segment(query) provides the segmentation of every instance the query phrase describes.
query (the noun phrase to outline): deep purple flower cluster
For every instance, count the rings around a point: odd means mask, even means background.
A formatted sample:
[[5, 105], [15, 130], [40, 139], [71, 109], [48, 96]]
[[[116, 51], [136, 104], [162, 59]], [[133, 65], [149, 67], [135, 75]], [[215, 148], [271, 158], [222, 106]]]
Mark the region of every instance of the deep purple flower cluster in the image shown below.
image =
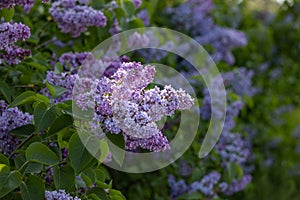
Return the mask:
[[2, 153], [5, 155], [10, 155], [16, 148], [19, 143], [19, 140], [9, 133], [10, 131], [14, 129], [28, 124], [32, 122], [33, 116], [27, 113], [25, 113], [21, 111], [17, 108], [6, 108], [9, 106], [2, 100], [0, 100], [0, 149], [0, 153]]
[[247, 44], [247, 39], [244, 33], [230, 28], [221, 27], [215, 24], [212, 16], [210, 15], [213, 8], [213, 4], [212, 0], [189, 0], [174, 8], [168, 8], [167, 13], [171, 14], [171, 19], [172, 23], [175, 28], [187, 31], [193, 36], [196, 41], [203, 45], [209, 44], [215, 49], [211, 53], [211, 55], [215, 61], [220, 61], [222, 60], [232, 65], [235, 61], [233, 56], [231, 52], [232, 49], [243, 46]]
[[258, 89], [252, 86], [252, 78], [254, 75], [254, 71], [252, 70], [247, 70], [246, 68], [242, 67], [235, 70], [223, 74], [223, 77], [225, 85], [230, 86], [230, 90], [231, 90], [235, 93], [241, 96], [246, 95], [251, 97], [255, 95], [258, 91]]
[[0, 65], [4, 59], [9, 65], [17, 64], [21, 61], [19, 60], [24, 60], [26, 56], [30, 56], [31, 52], [32, 51], [24, 49], [20, 48], [13, 43], [15, 43], [19, 40], [24, 41], [28, 38], [30, 37], [30, 31], [29, 27], [24, 25], [20, 23], [1, 23], [0, 26]]
[[23, 6], [27, 6], [32, 7], [33, 3], [34, 5], [34, 0], [1, 0], [0, 5], [0, 10], [4, 8], [9, 8], [9, 9], [17, 5]]
[[81, 199], [76, 196], [74, 197], [69, 194], [65, 192], [65, 190], [54, 191], [50, 191], [46, 190], [45, 193], [45, 200], [79, 200]]
[[58, 24], [58, 28], [59, 27], [63, 33], [70, 33], [72, 37], [78, 37], [82, 33], [86, 31], [88, 26], [93, 26], [102, 27], [106, 26], [106, 18], [102, 12], [94, 9], [88, 5], [89, 1], [87, 0], [59, 0], [54, 2], [51, 7], [49, 11], [53, 18]]

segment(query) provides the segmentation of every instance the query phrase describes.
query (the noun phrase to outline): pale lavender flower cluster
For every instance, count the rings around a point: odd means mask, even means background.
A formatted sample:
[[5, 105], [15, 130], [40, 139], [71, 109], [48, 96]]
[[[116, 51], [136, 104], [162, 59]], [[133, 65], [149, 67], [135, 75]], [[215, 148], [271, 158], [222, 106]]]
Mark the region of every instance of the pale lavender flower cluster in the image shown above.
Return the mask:
[[20, 48], [14, 44], [19, 40], [24, 41], [28, 38], [30, 37], [30, 31], [29, 27], [20, 23], [1, 23], [0, 26], [0, 53], [1, 51], [0, 58], [0, 64], [4, 61], [11, 65], [15, 64], [19, 64], [20, 60], [24, 60], [26, 56], [30, 56], [31, 52], [30, 50]]
[[253, 86], [252, 83], [252, 78], [254, 75], [254, 71], [252, 70], [248, 70], [244, 67], [242, 67], [232, 71], [223, 74], [224, 84], [230, 86], [230, 90], [231, 90], [235, 93], [241, 96], [246, 95], [251, 97], [255, 95], [258, 91], [258, 89]]
[[46, 190], [45, 193], [45, 200], [79, 200], [81, 199], [76, 196], [74, 197], [69, 194], [65, 192], [65, 190], [54, 191], [50, 191]]
[[155, 122], [159, 121], [164, 116], [169, 116], [173, 115], [175, 110], [181, 110], [188, 109], [192, 106], [193, 102], [192, 98], [182, 90], [175, 90], [170, 86], [165, 86], [163, 90], [156, 87], [148, 90], [144, 89], [152, 82], [155, 72], [155, 68], [149, 65], [145, 66], [135, 62], [122, 63], [118, 70], [112, 75], [111, 79], [104, 77], [99, 81], [95, 94], [96, 108], [96, 114], [94, 118], [97, 123], [92, 125], [95, 129], [100, 126], [106, 132], [110, 132], [116, 134], [122, 133], [126, 143], [126, 149], [133, 150], [139, 147], [152, 151], [159, 151], [169, 149], [168, 141], [158, 128]]
[[233, 54], [232, 56], [231, 50], [235, 48], [244, 46], [247, 44], [247, 40], [246, 36], [243, 32], [233, 29], [229, 28], [221, 27], [215, 24], [212, 16], [210, 15], [213, 8], [213, 4], [212, 0], [189, 0], [174, 8], [168, 8], [167, 11], [171, 16], [171, 21], [174, 27], [183, 30], [190, 32], [193, 38], [201, 44], [204, 45], [208, 44], [212, 46], [214, 50], [211, 54], [212, 58], [216, 61], [224, 61], [231, 65], [233, 64], [235, 60]]
[[113, 35], [120, 33], [122, 30], [120, 26], [119, 27], [119, 23], [117, 19], [114, 19], [109, 30], [109, 32], [112, 36]]
[[93, 9], [92, 7], [88, 6], [89, 0], [59, 0], [54, 2], [51, 7], [49, 11], [55, 21], [57, 22], [59, 27], [63, 33], [70, 33], [72, 37], [78, 37], [82, 33], [86, 31], [88, 26], [93, 26], [102, 27], [106, 26], [107, 19], [101, 11]]
[[9, 133], [10, 131], [14, 129], [31, 123], [33, 116], [27, 113], [20, 111], [17, 107], [13, 108], [6, 108], [9, 106], [2, 100], [0, 100], [0, 149], [0, 153], [2, 153], [5, 155], [10, 155], [16, 148], [19, 143], [19, 140]]

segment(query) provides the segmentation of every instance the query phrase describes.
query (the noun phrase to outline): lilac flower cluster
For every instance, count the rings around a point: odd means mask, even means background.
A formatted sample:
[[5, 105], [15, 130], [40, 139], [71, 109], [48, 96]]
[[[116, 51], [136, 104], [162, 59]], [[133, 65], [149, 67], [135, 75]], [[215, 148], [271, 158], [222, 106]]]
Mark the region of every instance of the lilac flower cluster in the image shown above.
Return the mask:
[[116, 134], [122, 133], [126, 142], [126, 149], [133, 150], [139, 147], [153, 151], [161, 151], [169, 148], [168, 141], [158, 128], [155, 122], [160, 120], [164, 116], [172, 116], [175, 110], [180, 110], [189, 109], [193, 103], [191, 97], [182, 90], [174, 90], [171, 86], [166, 86], [161, 90], [157, 87], [152, 88], [154, 89], [145, 90], [145, 87], [152, 82], [155, 72], [155, 68], [152, 66], [144, 66], [139, 63], [133, 62], [128, 62], [121, 65], [117, 72], [112, 75], [111, 79], [104, 77], [99, 81], [95, 94], [96, 108], [96, 114], [94, 118], [97, 123], [92, 125], [95, 128], [101, 125], [102, 130]]
[[2, 153], [5, 155], [10, 155], [16, 148], [19, 143], [19, 140], [9, 133], [10, 131], [14, 129], [31, 123], [33, 116], [27, 113], [25, 113], [21, 111], [17, 108], [6, 108], [9, 106], [2, 100], [0, 100], [0, 117], [1, 115], [0, 122], [0, 153]]
[[192, 37], [201, 44], [204, 45], [208, 44], [212, 46], [214, 50], [211, 55], [215, 61], [224, 61], [231, 65], [235, 62], [234, 58], [231, 52], [232, 49], [243, 46], [247, 44], [247, 39], [244, 33], [230, 28], [225, 28], [214, 24], [213, 17], [210, 15], [213, 8], [213, 4], [212, 0], [189, 0], [174, 8], [168, 8], [167, 13], [171, 15], [171, 20], [173, 25], [176, 28], [182, 29], [191, 33]]
[[28, 38], [30, 37], [30, 31], [29, 27], [24, 25], [20, 23], [0, 23], [0, 53], [1, 51], [0, 58], [0, 63], [1, 65], [3, 59], [5, 61], [10, 65], [17, 64], [21, 61], [19, 60], [24, 60], [26, 56], [30, 56], [31, 52], [32, 51], [24, 49], [20, 48], [13, 43], [15, 43], [19, 40], [24, 41]]
[[89, 57], [93, 57], [92, 53], [88, 52], [73, 53], [69, 52], [61, 55], [59, 59], [58, 59], [61, 64], [63, 65], [64, 69], [64, 70], [69, 71], [73, 71], [77, 68], [81, 66], [85, 60], [86, 59]]
[[[61, 87], [61, 88], [65, 88], [66, 91], [59, 97], [58, 97], [55, 99], [53, 99], [53, 103], [57, 103], [69, 100], [72, 100], [72, 92], [76, 78], [78, 78], [78, 75], [76, 75], [65, 73], [57, 74], [52, 71], [48, 71], [47, 74], [45, 81], [45, 83], [49, 83], [49, 84]], [[49, 92], [48, 88], [45, 88], [40, 91], [41, 93], [42, 94], [52, 99], [52, 97], [50, 91]]]
[[69, 194], [65, 192], [65, 190], [54, 191], [50, 191], [46, 190], [45, 193], [45, 200], [79, 200], [81, 199], [76, 196], [74, 197]]
[[216, 184], [218, 183], [221, 178], [221, 176], [218, 172], [214, 171], [204, 176], [201, 180], [202, 181], [196, 181], [192, 183], [189, 187], [189, 192], [190, 194], [198, 191], [205, 195], [206, 196], [212, 197], [216, 196], [214, 189]]
[[31, 7], [34, 3], [34, 0], [2, 0], [0, 3], [0, 10], [4, 8], [8, 8], [10, 9], [15, 6], [18, 5], [23, 6], [27, 6]]
[[93, 26], [102, 27], [106, 26], [107, 19], [101, 11], [96, 10], [89, 6], [88, 7], [89, 0], [59, 0], [54, 2], [51, 7], [49, 11], [53, 18], [58, 24], [58, 28], [59, 27], [63, 33], [70, 33], [72, 37], [78, 37], [82, 33], [86, 31], [88, 26]]
[[234, 133], [223, 132], [215, 148], [216, 148], [216, 152], [220, 155], [223, 162], [223, 164], [236, 162], [237, 163], [242, 165], [246, 162], [249, 157], [250, 153], [250, 151], [247, 147], [243, 139], [240, 134]]
[[223, 77], [225, 85], [228, 85], [233, 92], [241, 96], [246, 95], [251, 97], [255, 95], [258, 91], [258, 89], [252, 86], [252, 78], [254, 75], [254, 71], [252, 70], [247, 70], [246, 68], [242, 67], [235, 70], [231, 71], [224, 74], [223, 73]]
[[229, 196], [242, 190], [250, 183], [252, 179], [251, 175], [245, 175], [239, 179], [235, 179], [230, 183], [225, 182], [220, 180], [222, 180], [222, 177], [220, 173], [216, 171], [212, 171], [203, 177], [200, 181], [196, 181], [188, 185], [183, 179], [176, 181], [175, 177], [171, 175], [168, 178], [168, 182], [171, 189], [171, 199], [175, 199], [180, 196], [186, 193], [191, 194], [196, 192], [200, 192], [203, 196], [210, 199], [211, 198], [218, 198], [220, 194], [221, 195]]
[[149, 26], [150, 24], [149, 14], [147, 9], [144, 9], [140, 11], [137, 15], [137, 17], [141, 19], [143, 22], [145, 26]]
[[171, 188], [171, 199], [175, 199], [177, 197], [182, 195], [188, 191], [188, 187], [184, 180], [182, 179], [178, 181], [176, 181], [175, 177], [171, 175], [168, 178], [168, 183]]
[[132, 2], [133, 2], [136, 9], [140, 7], [142, 3], [142, 0], [132, 0]]

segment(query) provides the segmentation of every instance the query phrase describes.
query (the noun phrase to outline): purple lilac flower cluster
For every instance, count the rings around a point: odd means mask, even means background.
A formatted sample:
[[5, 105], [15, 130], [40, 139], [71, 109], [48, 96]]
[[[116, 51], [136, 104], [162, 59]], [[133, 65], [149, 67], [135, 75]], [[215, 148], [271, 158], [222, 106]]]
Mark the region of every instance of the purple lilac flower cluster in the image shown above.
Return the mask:
[[101, 11], [93, 9], [92, 7], [88, 6], [89, 0], [59, 0], [54, 2], [51, 7], [49, 11], [55, 21], [57, 22], [59, 27], [63, 33], [70, 33], [72, 37], [78, 37], [82, 33], [86, 31], [88, 26], [93, 26], [102, 27], [106, 26], [107, 19]]
[[76, 68], [80, 67], [83, 63], [88, 57], [93, 57], [92, 53], [88, 52], [84, 52], [76, 53], [69, 52], [61, 55], [58, 60], [63, 66], [65, 71], [72, 71], [76, 70]]
[[225, 85], [230, 86], [230, 89], [235, 93], [241, 96], [246, 95], [251, 97], [255, 95], [258, 91], [258, 89], [252, 86], [252, 78], [254, 75], [254, 71], [252, 70], [248, 70], [244, 67], [242, 67], [235, 70], [231, 71], [223, 74], [223, 77]]
[[136, 9], [140, 7], [142, 3], [142, 0], [132, 0], [133, 3]]
[[189, 0], [174, 8], [168, 8], [167, 13], [171, 15], [171, 20], [174, 27], [182, 29], [191, 33], [192, 37], [201, 44], [204, 45], [208, 44], [212, 46], [214, 50], [211, 55], [215, 61], [224, 61], [231, 65], [235, 62], [234, 58], [231, 52], [231, 50], [235, 48], [244, 46], [247, 44], [247, 40], [246, 36], [243, 32], [233, 29], [229, 28], [221, 27], [215, 24], [212, 16], [210, 15], [213, 8], [213, 4], [212, 0]]
[[9, 65], [17, 64], [21, 61], [19, 60], [24, 60], [26, 56], [30, 56], [31, 52], [30, 50], [20, 48], [13, 43], [15, 43], [19, 40], [24, 41], [28, 38], [30, 37], [30, 31], [29, 27], [20, 23], [0, 23], [0, 53], [1, 51], [0, 58], [0, 65], [4, 59]]
[[65, 192], [65, 190], [54, 191], [50, 191], [46, 190], [45, 193], [45, 200], [79, 200], [81, 199], [76, 196], [74, 197], [69, 194]]
[[117, 72], [112, 75], [111, 79], [104, 77], [98, 82], [97, 88], [95, 93], [96, 109], [96, 113], [94, 118], [97, 123], [92, 125], [95, 129], [101, 125], [102, 130], [116, 134], [122, 133], [125, 139], [127, 150], [133, 150], [139, 147], [152, 151], [159, 151], [169, 149], [168, 141], [158, 128], [155, 122], [160, 120], [164, 116], [172, 116], [175, 110], [180, 110], [189, 109], [193, 103], [191, 97], [182, 90], [175, 90], [170, 86], [165, 86], [162, 90], [157, 87], [147, 90], [144, 88], [152, 82], [155, 72], [155, 68], [149, 65], [145, 66], [135, 62], [128, 62], [121, 65]]
[[252, 178], [250, 175], [245, 175], [240, 179], [235, 179], [230, 183], [229, 184], [221, 180], [222, 177], [220, 173], [216, 171], [213, 171], [208, 174], [204, 176], [203, 177], [200, 181], [196, 181], [188, 185], [183, 179], [176, 181], [175, 177], [171, 175], [168, 178], [168, 182], [171, 189], [171, 199], [175, 199], [180, 196], [184, 194], [191, 194], [197, 192], [199, 192], [204, 196], [210, 199], [211, 198], [218, 198], [220, 194], [221, 195], [229, 196], [242, 190], [251, 182]]
[[18, 5], [23, 6], [27, 6], [32, 7], [33, 3], [34, 5], [34, 0], [2, 0], [0, 3], [0, 10], [4, 8], [8, 8], [10, 9], [15, 6]]
[[[52, 85], [58, 86], [62, 88], [65, 88], [66, 91], [60, 96], [57, 98], [53, 99], [53, 103], [57, 103], [69, 100], [72, 100], [72, 92], [76, 78], [78, 78], [78, 75], [75, 75], [66, 73], [56, 74], [56, 73], [52, 71], [48, 71], [47, 74], [45, 81], [45, 83], [48, 83]], [[47, 89], [49, 88], [45, 88], [40, 91], [41, 93], [42, 94], [52, 99], [52, 97], [50, 91]]]
[[25, 113], [21, 111], [17, 108], [8, 108], [8, 105], [2, 100], [0, 100], [0, 149], [0, 153], [2, 153], [5, 155], [10, 155], [16, 148], [19, 143], [19, 140], [9, 133], [10, 131], [14, 129], [31, 123], [33, 116], [27, 113]]

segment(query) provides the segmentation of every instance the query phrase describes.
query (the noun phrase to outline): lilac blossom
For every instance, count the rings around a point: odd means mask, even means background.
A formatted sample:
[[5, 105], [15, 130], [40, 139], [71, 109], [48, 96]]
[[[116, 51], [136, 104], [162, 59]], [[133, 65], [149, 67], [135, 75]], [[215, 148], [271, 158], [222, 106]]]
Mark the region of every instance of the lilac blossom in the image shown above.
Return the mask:
[[137, 15], [137, 17], [141, 19], [143, 22], [145, 26], [149, 26], [150, 25], [149, 14], [147, 9], [144, 9], [140, 11]]
[[205, 195], [206, 196], [211, 196], [211, 197], [215, 196], [215, 192], [214, 190], [215, 186], [219, 181], [221, 177], [221, 176], [218, 172], [214, 171], [204, 176], [199, 182], [197, 181], [192, 183], [189, 187], [189, 192], [190, 194], [195, 192], [199, 191]]
[[65, 190], [54, 191], [50, 191], [46, 190], [45, 193], [45, 200], [79, 200], [81, 199], [76, 196], [74, 197], [69, 194], [65, 192]]
[[169, 175], [168, 179], [168, 183], [171, 189], [171, 198], [172, 200], [176, 198], [177, 197], [182, 195], [188, 191], [188, 187], [184, 180], [182, 179], [177, 182], [175, 179], [175, 177], [171, 175]]
[[49, 11], [53, 18], [58, 24], [58, 28], [59, 27], [63, 33], [70, 33], [72, 37], [78, 37], [83, 32], [87, 31], [87, 27], [92, 26], [102, 27], [106, 26], [106, 18], [102, 12], [94, 9], [88, 5], [89, 1], [85, 0], [59, 0], [54, 2], [51, 7]]
[[148, 46], [149, 42], [149, 38], [145, 35], [147, 34], [141, 34], [137, 32], [135, 32], [135, 33], [129, 36], [127, 43], [127, 48], [130, 49], [140, 48]]
[[223, 74], [224, 84], [230, 86], [230, 90], [231, 90], [235, 93], [241, 96], [246, 95], [251, 97], [255, 95], [258, 91], [257, 88], [253, 87], [252, 82], [252, 77], [254, 76], [254, 72], [251, 70], [247, 70], [246, 68], [242, 67], [235, 70], [231, 71]]
[[0, 64], [4, 61], [11, 65], [20, 63], [20, 60], [24, 60], [27, 55], [28, 57], [31, 53], [31, 50], [23, 49], [15, 45], [15, 43], [19, 40], [24, 41], [28, 38], [30, 37], [30, 31], [29, 27], [20, 23], [1, 23], [0, 26], [0, 52], [1, 50], [0, 59]]
[[246, 36], [243, 32], [233, 29], [229, 28], [221, 27], [215, 24], [212, 15], [211, 17], [211, 12], [213, 8], [213, 4], [212, 0], [189, 0], [176, 7], [167, 9], [167, 13], [171, 15], [171, 20], [172, 24], [175, 28], [189, 32], [196, 41], [203, 45], [210, 44], [214, 49], [210, 54], [215, 61], [224, 61], [231, 65], [234, 64], [235, 60], [231, 50], [235, 48], [244, 46], [247, 44], [247, 40]]
[[33, 116], [27, 113], [21, 111], [16, 107], [12, 108], [8, 108], [8, 105], [2, 100], [0, 100], [0, 117], [1, 115], [0, 122], [0, 153], [2, 153], [5, 155], [10, 155], [16, 148], [19, 143], [19, 140], [8, 132], [14, 129], [31, 123]]
[[223, 164], [229, 163], [233, 163], [234, 162], [242, 165], [246, 162], [249, 157], [250, 153], [249, 149], [245, 146], [245, 143], [243, 139], [240, 134], [223, 132], [215, 148], [216, 148], [216, 152], [220, 155], [223, 162]]
[[65, 71], [71, 71], [81, 66], [85, 60], [86, 59], [92, 57], [93, 57], [92, 53], [88, 52], [84, 52], [76, 53], [69, 52], [61, 55], [58, 60], [63, 66]]
[[[139, 147], [153, 151], [157, 151], [169, 149], [168, 141], [158, 128], [155, 122], [159, 120], [164, 116], [171, 116], [175, 110], [181, 110], [190, 108], [193, 101], [190, 96], [186, 94], [183, 90], [175, 90], [169, 86], [165, 86], [165, 88], [161, 90], [157, 87], [152, 88], [154, 89], [145, 90], [146, 86], [152, 82], [155, 72], [155, 68], [149, 65], [145, 66], [135, 62], [129, 62], [127, 63], [123, 63], [117, 71], [112, 75], [111, 79], [104, 77], [99, 81], [95, 91], [96, 111], [97, 115], [93, 118], [97, 120], [104, 132], [108, 131], [117, 134], [122, 133], [125, 139], [126, 145], [126, 149], [133, 150]], [[91, 123], [92, 127], [97, 128], [97, 124]]]
[[120, 26], [119, 27], [119, 23], [117, 19], [114, 19], [109, 30], [109, 32], [112, 36], [113, 35], [120, 33], [122, 30]]
[[133, 3], [136, 9], [140, 7], [142, 3], [142, 0], [132, 0]]
[[244, 175], [240, 180], [234, 179], [236, 180], [233, 180], [231, 184], [228, 187], [224, 193], [227, 195], [231, 195], [244, 189], [252, 180], [252, 176], [250, 175]]

